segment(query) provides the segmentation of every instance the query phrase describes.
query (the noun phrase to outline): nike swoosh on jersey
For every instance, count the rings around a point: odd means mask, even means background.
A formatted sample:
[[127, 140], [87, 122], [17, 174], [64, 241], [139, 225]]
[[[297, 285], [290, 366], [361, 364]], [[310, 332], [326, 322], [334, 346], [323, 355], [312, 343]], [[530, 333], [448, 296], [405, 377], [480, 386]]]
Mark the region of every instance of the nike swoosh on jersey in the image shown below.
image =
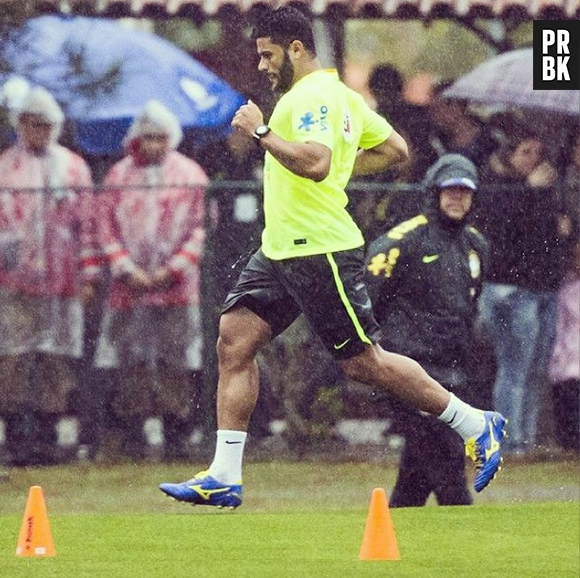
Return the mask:
[[422, 262], [427, 264], [435, 261], [440, 258], [438, 254], [433, 254], [435, 255], [424, 255], [422, 258]]

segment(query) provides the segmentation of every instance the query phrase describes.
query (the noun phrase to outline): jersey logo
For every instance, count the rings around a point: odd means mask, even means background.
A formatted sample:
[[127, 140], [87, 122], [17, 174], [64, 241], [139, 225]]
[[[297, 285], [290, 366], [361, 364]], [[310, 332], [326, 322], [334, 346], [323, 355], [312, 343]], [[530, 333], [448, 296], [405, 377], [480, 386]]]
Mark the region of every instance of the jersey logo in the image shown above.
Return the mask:
[[318, 114], [318, 118], [315, 117], [315, 113], [311, 111], [306, 112], [300, 119], [300, 125], [298, 126], [298, 130], [303, 130], [310, 133], [311, 128], [318, 124], [320, 127], [320, 131], [324, 131], [328, 130], [328, 107], [325, 105], [321, 105]]
[[301, 123], [298, 128], [298, 130], [304, 130], [309, 132], [312, 126], [316, 124], [318, 121], [314, 119], [314, 114], [310, 111], [305, 114], [300, 119]]
[[353, 140], [352, 123], [349, 111], [346, 111], [343, 118], [343, 137], [346, 142], [350, 142]]
[[435, 254], [431, 255], [424, 255], [422, 258], [422, 262], [426, 264], [427, 264], [431, 263], [439, 259], [439, 255], [438, 254]]
[[384, 253], [379, 253], [371, 258], [370, 264], [366, 268], [372, 275], [377, 276], [382, 275], [387, 278], [391, 277], [393, 269], [395, 266], [400, 255], [400, 249], [396, 247], [392, 247], [387, 255]]

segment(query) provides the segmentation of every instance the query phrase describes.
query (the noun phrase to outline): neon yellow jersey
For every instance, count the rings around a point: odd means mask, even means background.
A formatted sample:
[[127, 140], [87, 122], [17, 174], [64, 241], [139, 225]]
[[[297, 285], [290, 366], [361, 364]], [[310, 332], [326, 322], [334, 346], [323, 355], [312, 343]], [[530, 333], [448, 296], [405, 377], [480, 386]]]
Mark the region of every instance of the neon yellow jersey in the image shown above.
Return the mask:
[[296, 175], [284, 167], [270, 154], [266, 152], [264, 170], [264, 201], [265, 227], [262, 237], [262, 250], [267, 257], [275, 260], [347, 250], [362, 246], [364, 242], [362, 234], [346, 209], [348, 198], [344, 190], [351, 176], [358, 148], [371, 148], [385, 141], [392, 133], [392, 126], [368, 106], [361, 95], [350, 89], [340, 81], [336, 70], [318, 70], [300, 79], [278, 102], [268, 123], [274, 133], [290, 142], [316, 142], [331, 148], [332, 156], [330, 171], [325, 181], [318, 182]]

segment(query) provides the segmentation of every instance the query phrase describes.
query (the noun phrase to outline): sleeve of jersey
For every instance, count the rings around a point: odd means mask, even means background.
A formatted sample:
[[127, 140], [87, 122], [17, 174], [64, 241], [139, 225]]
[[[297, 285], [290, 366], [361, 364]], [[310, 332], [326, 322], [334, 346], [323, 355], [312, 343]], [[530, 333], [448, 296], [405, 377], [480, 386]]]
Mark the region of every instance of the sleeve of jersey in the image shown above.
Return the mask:
[[324, 95], [309, 95], [308, 102], [302, 106], [298, 105], [294, 106], [292, 112], [292, 125], [293, 141], [298, 142], [314, 142], [322, 144], [326, 146], [332, 150], [334, 141], [334, 128], [332, 120], [332, 112], [330, 109], [330, 103]]
[[388, 139], [391, 135], [394, 129], [386, 119], [374, 111], [366, 104], [366, 103], [361, 106], [363, 112], [362, 116], [363, 120], [363, 130], [360, 141], [360, 147], [364, 149], [369, 149], [378, 145]]

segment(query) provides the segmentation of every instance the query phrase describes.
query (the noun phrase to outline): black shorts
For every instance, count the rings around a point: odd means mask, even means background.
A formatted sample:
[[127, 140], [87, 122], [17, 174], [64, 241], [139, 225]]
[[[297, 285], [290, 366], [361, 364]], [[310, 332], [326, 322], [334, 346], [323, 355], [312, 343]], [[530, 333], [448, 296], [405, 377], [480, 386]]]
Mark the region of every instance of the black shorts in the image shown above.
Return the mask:
[[347, 359], [360, 353], [368, 346], [379, 341], [380, 337], [379, 327], [373, 315], [369, 296], [363, 280], [364, 266], [364, 248], [282, 260], [270, 260], [259, 250], [253, 255], [242, 272], [236, 285], [226, 298], [223, 308], [223, 313], [238, 305], [244, 305], [269, 324], [274, 336], [283, 332], [300, 314], [304, 314], [311, 328], [321, 339], [327, 349], [338, 359]]

